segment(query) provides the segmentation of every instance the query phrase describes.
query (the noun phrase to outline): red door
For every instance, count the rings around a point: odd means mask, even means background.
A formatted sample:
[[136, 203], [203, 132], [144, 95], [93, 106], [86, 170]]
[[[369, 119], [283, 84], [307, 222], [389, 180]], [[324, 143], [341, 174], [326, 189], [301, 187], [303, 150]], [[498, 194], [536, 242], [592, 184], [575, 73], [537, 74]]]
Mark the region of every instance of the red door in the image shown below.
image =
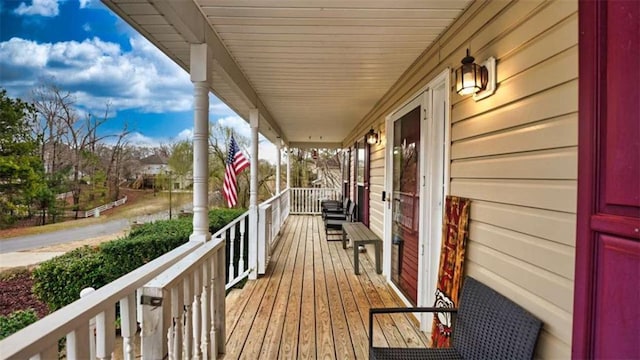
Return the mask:
[[604, 1], [581, 0], [579, 4], [580, 58], [579, 159], [578, 202], [573, 347], [573, 358], [597, 358], [640, 359], [640, 89], [640, 0]]
[[393, 122], [393, 132], [392, 183], [393, 188], [392, 197], [392, 220], [391, 271], [391, 280], [413, 305], [417, 304], [417, 295], [419, 252], [419, 231], [420, 221], [419, 212], [420, 200], [419, 193], [420, 135], [421, 106], [417, 106]]

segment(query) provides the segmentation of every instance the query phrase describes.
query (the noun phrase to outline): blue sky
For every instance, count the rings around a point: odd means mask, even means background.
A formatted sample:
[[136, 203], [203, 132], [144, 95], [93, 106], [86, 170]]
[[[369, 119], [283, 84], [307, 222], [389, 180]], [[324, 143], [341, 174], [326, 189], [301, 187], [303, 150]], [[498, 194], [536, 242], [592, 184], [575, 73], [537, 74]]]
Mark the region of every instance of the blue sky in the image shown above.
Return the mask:
[[[0, 87], [7, 89], [9, 96], [28, 100], [32, 89], [38, 85], [42, 79], [51, 79], [60, 88], [73, 94], [80, 111], [103, 115], [106, 103], [111, 105], [110, 118], [102, 131], [108, 133], [118, 132], [125, 122], [133, 132], [130, 142], [145, 145], [154, 145], [190, 138], [193, 127], [192, 96], [193, 90], [188, 74], [102, 4], [99, 0], [0, 0]], [[239, 134], [249, 135], [249, 126], [231, 110], [214, 96], [210, 94], [210, 119], [235, 128]], [[260, 158], [271, 158], [271, 147], [267, 146]]]

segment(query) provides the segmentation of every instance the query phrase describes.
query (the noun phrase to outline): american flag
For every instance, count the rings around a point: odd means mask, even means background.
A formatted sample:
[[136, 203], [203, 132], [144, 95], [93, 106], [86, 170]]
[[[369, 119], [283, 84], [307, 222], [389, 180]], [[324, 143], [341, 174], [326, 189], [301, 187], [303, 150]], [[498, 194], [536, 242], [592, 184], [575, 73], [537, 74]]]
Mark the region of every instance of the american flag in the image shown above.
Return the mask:
[[223, 195], [227, 202], [229, 208], [234, 207], [237, 203], [237, 180], [236, 175], [249, 166], [250, 164], [247, 158], [239, 148], [235, 140], [232, 135], [230, 142], [227, 160], [226, 159], [226, 164], [223, 189]]

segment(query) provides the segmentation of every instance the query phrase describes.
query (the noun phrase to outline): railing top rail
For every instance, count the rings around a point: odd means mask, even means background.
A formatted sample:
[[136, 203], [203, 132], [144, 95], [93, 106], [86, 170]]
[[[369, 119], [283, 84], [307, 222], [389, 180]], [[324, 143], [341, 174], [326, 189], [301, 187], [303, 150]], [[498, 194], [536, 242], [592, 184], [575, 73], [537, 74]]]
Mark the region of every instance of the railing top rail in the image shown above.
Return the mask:
[[208, 256], [217, 251], [225, 245], [223, 238], [214, 238], [192, 252], [179, 261], [170, 268], [166, 270], [148, 282], [145, 286], [148, 287], [163, 288], [172, 287], [187, 273], [193, 268], [202, 264], [202, 262], [206, 260]]
[[212, 239], [215, 238], [222, 237], [225, 231], [229, 229], [236, 224], [245, 218], [249, 216], [249, 211], [247, 210], [246, 212], [239, 216], [235, 219], [216, 232], [216, 233], [212, 235]]
[[54, 344], [68, 333], [88, 322], [102, 311], [106, 305], [111, 306], [124, 297], [142, 286], [202, 244], [194, 242], [187, 242], [179, 247], [157, 258], [137, 269], [102, 287], [90, 294], [62, 308], [8, 337], [0, 341], [0, 347], [3, 359], [22, 359], [27, 358]]
[[291, 189], [289, 188], [288, 188], [284, 190], [279, 194], [277, 194], [266, 200], [261, 203], [260, 205], [263, 205], [268, 204], [283, 196], [287, 192]]
[[289, 189], [294, 190], [308, 190], [325, 191], [341, 191], [341, 189], [339, 188], [322, 188], [304, 187], [294, 187]]

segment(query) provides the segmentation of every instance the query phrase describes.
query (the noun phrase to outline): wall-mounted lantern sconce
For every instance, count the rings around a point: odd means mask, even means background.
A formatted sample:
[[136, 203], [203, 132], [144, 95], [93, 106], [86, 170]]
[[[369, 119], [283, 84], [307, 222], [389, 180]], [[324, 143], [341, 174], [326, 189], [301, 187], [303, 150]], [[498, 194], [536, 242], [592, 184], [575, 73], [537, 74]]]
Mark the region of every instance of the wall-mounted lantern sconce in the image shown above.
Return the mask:
[[377, 143], [378, 141], [379, 135], [375, 132], [373, 128], [372, 127], [366, 135], [366, 140], [368, 144], [373, 145]]
[[487, 97], [495, 93], [496, 83], [496, 75], [495, 58], [491, 57], [479, 65], [475, 63], [475, 58], [470, 55], [467, 48], [466, 56], [461, 60], [462, 66], [455, 70], [456, 92], [461, 96], [473, 94], [473, 99], [477, 101]]

